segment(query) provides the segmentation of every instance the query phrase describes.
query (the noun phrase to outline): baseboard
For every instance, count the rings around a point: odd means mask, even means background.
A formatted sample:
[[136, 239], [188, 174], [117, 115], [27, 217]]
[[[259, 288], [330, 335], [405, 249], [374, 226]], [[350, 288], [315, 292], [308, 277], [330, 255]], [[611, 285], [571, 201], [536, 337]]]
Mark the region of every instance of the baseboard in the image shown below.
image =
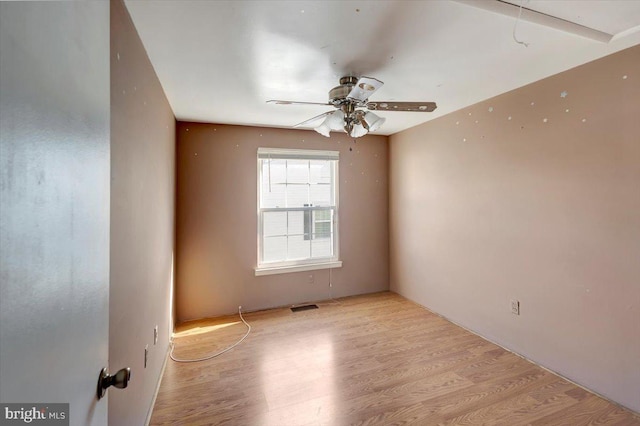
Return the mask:
[[168, 361], [171, 345], [169, 344], [166, 351], [162, 367], [153, 396], [147, 415], [146, 421], [145, 422], [145, 426], [149, 426], [153, 412], [155, 404], [160, 388], [166, 367]]

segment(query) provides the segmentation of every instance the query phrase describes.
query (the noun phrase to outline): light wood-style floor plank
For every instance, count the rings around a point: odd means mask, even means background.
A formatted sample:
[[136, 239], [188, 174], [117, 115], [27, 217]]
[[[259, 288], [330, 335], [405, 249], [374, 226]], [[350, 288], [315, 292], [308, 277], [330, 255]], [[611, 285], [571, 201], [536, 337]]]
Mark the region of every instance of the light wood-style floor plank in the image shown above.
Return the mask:
[[[252, 332], [242, 344], [217, 358], [197, 363], [177, 363], [168, 361], [151, 420], [151, 425], [252, 425], [269, 426], [414, 424], [419, 425], [640, 425], [640, 417], [585, 390], [455, 325], [396, 294], [385, 292], [319, 303], [320, 309], [296, 312], [284, 308], [245, 314], [245, 319], [252, 325]], [[247, 330], [237, 316], [184, 323], [177, 328], [175, 356], [182, 358], [199, 358], [218, 351], [236, 342]]]

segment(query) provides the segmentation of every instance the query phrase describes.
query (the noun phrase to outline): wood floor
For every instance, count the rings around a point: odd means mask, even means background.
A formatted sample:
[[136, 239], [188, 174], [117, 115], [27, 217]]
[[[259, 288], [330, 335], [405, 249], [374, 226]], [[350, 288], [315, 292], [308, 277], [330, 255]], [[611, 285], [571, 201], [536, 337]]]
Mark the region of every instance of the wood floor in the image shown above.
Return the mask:
[[[151, 425], [384, 425], [401, 424], [434, 425], [442, 424], [471, 425], [493, 424], [502, 425], [640, 425], [640, 418], [460, 328], [392, 292], [340, 299], [337, 303], [318, 304], [321, 308], [293, 313], [288, 308], [246, 314], [245, 319], [252, 325], [252, 332], [242, 344], [217, 358], [203, 362], [182, 364], [168, 361], [151, 420]], [[187, 358], [198, 358], [221, 349], [241, 338], [246, 329], [237, 316], [184, 324], [177, 329], [175, 356]]]

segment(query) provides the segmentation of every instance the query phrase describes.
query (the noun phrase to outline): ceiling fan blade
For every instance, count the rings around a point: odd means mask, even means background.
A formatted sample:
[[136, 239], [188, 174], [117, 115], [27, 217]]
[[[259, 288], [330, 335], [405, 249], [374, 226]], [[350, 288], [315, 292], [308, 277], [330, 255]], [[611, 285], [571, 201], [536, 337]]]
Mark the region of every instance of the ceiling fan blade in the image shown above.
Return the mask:
[[330, 111], [326, 112], [316, 116], [297, 124], [293, 126], [294, 128], [302, 126], [317, 120], [335, 112], [336, 111]]
[[304, 102], [293, 101], [279, 100], [268, 100], [267, 103], [271, 103], [281, 105], [317, 105], [328, 106], [332, 106], [332, 104], [326, 103]]
[[396, 102], [379, 101], [375, 102], [370, 102], [366, 105], [369, 110], [380, 111], [400, 111], [423, 112], [430, 112], [434, 111], [437, 107], [436, 102]]
[[353, 87], [347, 96], [349, 98], [364, 102], [376, 91], [384, 84], [383, 82], [374, 78], [362, 76]]

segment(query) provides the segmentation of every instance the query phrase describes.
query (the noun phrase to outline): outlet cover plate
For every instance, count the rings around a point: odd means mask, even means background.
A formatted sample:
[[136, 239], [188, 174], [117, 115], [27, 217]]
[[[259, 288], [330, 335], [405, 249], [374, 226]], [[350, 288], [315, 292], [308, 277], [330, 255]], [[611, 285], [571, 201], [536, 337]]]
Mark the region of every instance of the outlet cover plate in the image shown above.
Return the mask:
[[516, 315], [520, 315], [520, 304], [518, 300], [511, 300], [511, 310], [512, 314]]

